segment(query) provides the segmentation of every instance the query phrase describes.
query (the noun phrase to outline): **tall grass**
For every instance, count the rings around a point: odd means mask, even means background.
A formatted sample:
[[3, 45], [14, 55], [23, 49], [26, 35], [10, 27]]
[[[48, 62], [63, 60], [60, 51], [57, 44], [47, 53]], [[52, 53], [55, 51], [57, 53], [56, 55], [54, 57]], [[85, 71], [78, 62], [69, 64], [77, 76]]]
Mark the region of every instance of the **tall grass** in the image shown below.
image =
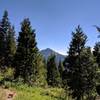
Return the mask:
[[65, 100], [65, 91], [61, 88], [48, 88], [34, 87], [29, 87], [26, 85], [19, 85], [21, 86], [16, 86], [16, 88], [14, 88], [16, 92], [17, 95], [16, 96], [14, 100]]

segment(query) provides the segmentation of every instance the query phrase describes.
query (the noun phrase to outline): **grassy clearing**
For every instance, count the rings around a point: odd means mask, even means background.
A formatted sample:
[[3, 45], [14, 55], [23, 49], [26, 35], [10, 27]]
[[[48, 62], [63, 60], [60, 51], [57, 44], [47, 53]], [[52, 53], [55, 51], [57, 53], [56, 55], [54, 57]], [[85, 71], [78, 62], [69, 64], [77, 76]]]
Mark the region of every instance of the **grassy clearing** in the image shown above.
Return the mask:
[[14, 100], [65, 100], [65, 96], [64, 91], [63, 89], [55, 88], [47, 88], [43, 89], [45, 88], [36, 87], [32, 88], [34, 87], [30, 87], [24, 86], [23, 85], [18, 87], [15, 89], [17, 95]]
[[[12, 84], [8, 82], [8, 84], [6, 81], [5, 87], [9, 89], [7, 90], [11, 90], [11, 91], [16, 93], [16, 97], [15, 95], [14, 100], [72, 100], [70, 97], [66, 96], [64, 89], [60, 88], [48, 88], [34, 87], [28, 87], [27, 85], [19, 84]], [[6, 100], [5, 98], [6, 96], [6, 94], [3, 88], [2, 90], [1, 88], [0, 93], [0, 100]]]

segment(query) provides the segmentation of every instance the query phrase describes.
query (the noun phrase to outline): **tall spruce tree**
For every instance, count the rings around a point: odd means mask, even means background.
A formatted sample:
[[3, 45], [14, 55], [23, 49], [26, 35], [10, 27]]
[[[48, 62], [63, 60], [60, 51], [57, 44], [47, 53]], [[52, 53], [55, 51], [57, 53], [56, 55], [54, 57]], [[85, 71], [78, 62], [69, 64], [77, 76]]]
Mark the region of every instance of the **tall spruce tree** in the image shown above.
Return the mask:
[[97, 42], [94, 47], [94, 49], [93, 53], [96, 58], [96, 61], [100, 69], [100, 42]]
[[96, 63], [95, 57], [94, 57], [92, 52], [91, 51], [90, 47], [85, 48], [87, 47], [85, 47], [82, 51], [80, 57], [80, 61], [82, 69], [82, 73], [81, 73], [83, 88], [84, 94], [87, 98], [87, 100], [94, 99], [96, 95], [95, 96], [96, 92], [96, 85], [97, 81], [96, 83], [97, 78], [96, 80], [97, 75], [97, 71], [98, 65]]
[[[3, 33], [1, 32], [0, 33], [2, 33], [1, 35], [1, 44], [2, 44], [2, 47], [0, 49], [2, 49], [2, 50], [0, 50], [1, 51], [0, 59], [1, 59], [1, 67], [4, 69], [6, 68], [4, 67], [6, 63], [5, 60], [6, 57], [5, 57], [6, 56], [6, 47], [7, 47], [7, 42], [6, 43], [7, 35], [8, 35], [9, 27], [10, 27], [10, 23], [8, 18], [8, 12], [7, 11], [4, 11], [4, 14], [0, 24], [1, 23], [0, 26], [2, 29], [1, 31], [3, 30]], [[3, 51], [2, 51], [3, 50]]]
[[56, 56], [52, 54], [48, 57], [47, 64], [47, 81], [48, 85], [53, 86], [53, 87], [60, 86], [61, 81], [60, 74], [57, 68], [56, 61], [55, 63], [55, 58]]
[[64, 69], [64, 68], [63, 64], [61, 60], [59, 60], [58, 70], [59, 70], [61, 81], [61, 86], [63, 86], [63, 82], [62, 77]]
[[0, 70], [3, 68], [4, 69], [3, 65], [4, 67], [4, 54], [5, 48], [4, 47], [5, 43], [5, 39], [4, 38], [5, 32], [3, 28], [1, 26], [0, 24]]
[[[94, 85], [92, 87], [92, 84], [94, 84], [95, 73], [95, 67], [93, 58], [91, 52], [90, 54], [90, 50], [89, 53], [87, 49], [85, 51], [85, 44], [87, 40], [87, 37], [83, 32], [80, 26], [79, 26], [77, 27], [75, 32], [72, 32], [72, 41], [71, 41], [69, 50], [68, 55], [65, 60], [64, 63], [65, 68], [66, 70], [64, 75], [67, 75], [67, 77], [65, 77], [67, 81], [66, 86], [68, 85], [69, 89], [71, 92], [72, 97], [76, 99], [77, 100], [83, 100], [84, 95], [85, 93], [88, 94], [88, 90], [89, 91], [94, 89]], [[90, 88], [86, 88], [88, 87], [90, 86]], [[93, 73], [93, 74], [91, 73], [92, 71]]]
[[12, 65], [12, 64], [16, 50], [16, 45], [15, 36], [15, 32], [14, 27], [13, 25], [10, 29], [9, 27], [8, 35], [6, 41], [7, 46], [6, 49], [6, 54], [5, 58], [6, 66], [11, 67]]
[[36, 63], [35, 63], [38, 52], [38, 50], [35, 35], [36, 37], [35, 32], [36, 31], [32, 29], [31, 24], [28, 18], [26, 18], [26, 20], [25, 18], [21, 24], [21, 31], [19, 32], [18, 43], [17, 49], [16, 52], [13, 66], [15, 66], [15, 79], [18, 78], [22, 78], [24, 82], [29, 84], [33, 84], [33, 82], [34, 82], [36, 78], [35, 77], [37, 76], [35, 76], [37, 72], [36, 67]]
[[[1, 22], [0, 26], [2, 29], [0, 32], [1, 34], [2, 32], [1, 37], [1, 41], [2, 47], [0, 49], [4, 50], [2, 51], [1, 52], [0, 58], [1, 60], [1, 66], [4, 66], [2, 67], [7, 66], [5, 67], [10, 66], [11, 66], [12, 61], [14, 54], [16, 50], [16, 44], [14, 36], [15, 34], [14, 28], [11, 26], [8, 16], [8, 12], [6, 11], [5, 11], [2, 19]], [[3, 29], [3, 33], [2, 31]]]
[[58, 69], [61, 77], [62, 77], [62, 74], [64, 70], [64, 67], [62, 61], [60, 60], [58, 65]]
[[[97, 92], [100, 96], [100, 42], [97, 42], [94, 47], [94, 49], [93, 53], [95, 58], [96, 58], [96, 62], [98, 65], [97, 78], [96, 76], [97, 81], [96, 79], [97, 83], [97, 87], [96, 85]], [[95, 26], [97, 30], [99, 33], [98, 38], [100, 38], [100, 27], [96, 26]]]
[[9, 30], [9, 29], [11, 26], [10, 21], [9, 23], [8, 12], [9, 11], [5, 10], [3, 16], [2, 20], [1, 21], [1, 26], [4, 30], [5, 32], [4, 37], [5, 35], [5, 41], [8, 34]]
[[46, 64], [43, 58], [43, 56], [39, 53], [38, 53], [35, 59], [35, 64], [36, 64], [35, 68], [36, 72], [35, 74], [35, 78], [34, 82], [35, 80], [35, 85], [40, 86], [46, 86], [47, 84], [46, 77], [47, 79], [47, 73]]

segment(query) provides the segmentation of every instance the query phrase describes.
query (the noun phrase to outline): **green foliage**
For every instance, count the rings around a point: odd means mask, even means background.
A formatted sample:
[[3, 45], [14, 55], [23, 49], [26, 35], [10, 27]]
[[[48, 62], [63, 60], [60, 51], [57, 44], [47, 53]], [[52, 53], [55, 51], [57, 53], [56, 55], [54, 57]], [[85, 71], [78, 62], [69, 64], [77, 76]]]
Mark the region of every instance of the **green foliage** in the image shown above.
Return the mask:
[[44, 63], [42, 55], [39, 53], [38, 54], [35, 59], [36, 68], [34, 69], [36, 70], [34, 83], [33, 84], [37, 86], [46, 86], [47, 84], [46, 79], [47, 75], [46, 64]]
[[10, 25], [10, 23], [8, 17], [8, 13], [9, 12], [5, 11], [2, 19], [0, 25], [0, 68], [3, 69], [4, 69], [5, 63], [6, 47], [6, 40], [8, 32]]
[[15, 37], [15, 33], [14, 26], [10, 28], [8, 34], [6, 42], [7, 41], [6, 53], [6, 57], [5, 61], [8, 62], [6, 64], [7, 66], [11, 66], [13, 61], [16, 50], [16, 44]]
[[1, 32], [0, 37], [0, 63], [2, 68], [5, 69], [5, 67], [10, 67], [12, 63], [14, 54], [15, 54], [16, 48], [16, 44], [14, 36], [15, 34], [14, 28], [11, 26], [8, 16], [8, 12], [6, 11], [5, 10], [0, 26], [1, 27], [0, 34]]
[[84, 92], [84, 93], [87, 98], [94, 97], [96, 96], [96, 82], [97, 70], [98, 66], [97, 65], [94, 57], [92, 53], [91, 52], [90, 48], [84, 48], [81, 53], [80, 60], [81, 58], [80, 62], [81, 60], [82, 74], [81, 72], [82, 81], [80, 81], [84, 83], [83, 84], [84, 90], [83, 88]]
[[15, 56], [14, 62], [15, 70], [15, 78], [21, 77], [22, 78], [23, 78], [25, 83], [28, 82], [32, 81], [33, 77], [34, 79], [33, 75], [35, 72], [34, 68], [35, 66], [34, 61], [38, 48], [37, 50], [35, 39], [35, 34], [33, 30], [31, 28], [29, 19], [24, 19], [22, 23], [21, 24], [21, 32], [19, 32], [18, 43], [17, 50]]
[[100, 95], [100, 85], [97, 85], [96, 88], [97, 93]]
[[4, 35], [5, 41], [8, 34], [9, 28], [11, 27], [8, 16], [8, 12], [9, 11], [5, 10], [3, 16], [3, 17], [1, 21], [1, 26], [4, 30], [5, 34]]
[[[91, 100], [91, 98], [95, 98], [96, 94], [96, 84], [97, 86], [97, 91], [99, 94], [100, 82], [100, 77], [99, 79], [100, 73], [100, 42], [96, 43], [95, 47], [92, 55], [90, 47], [86, 47], [85, 45], [87, 40], [87, 37], [82, 30], [80, 26], [76, 28], [75, 32], [72, 32], [72, 41], [71, 41], [69, 50], [68, 55], [65, 60], [64, 63], [64, 67], [61, 61], [59, 61], [59, 63], [58, 68], [55, 59], [56, 55], [52, 55], [48, 58], [47, 63], [44, 60], [37, 47], [36, 37], [35, 30], [32, 29], [31, 24], [28, 18], [24, 19], [22, 23], [21, 24], [21, 31], [19, 32], [18, 43], [16, 48], [15, 33], [15, 31], [14, 26], [12, 26], [9, 20], [7, 11], [5, 11], [2, 19], [0, 23], [0, 85], [3, 85], [2, 84], [7, 88], [11, 88], [15, 89], [18, 95], [16, 96], [15, 100], [66, 100], [64, 99], [72, 100], [72, 98], [68, 96], [68, 93], [71, 94], [74, 99], [79, 100]], [[65, 95], [65, 91], [61, 88], [47, 88], [47, 82], [49, 86], [56, 87], [61, 87], [62, 85], [62, 80], [66, 91], [66, 97]], [[100, 28], [96, 26], [97, 30], [100, 31]], [[1, 94], [4, 95], [4, 93], [2, 94], [0, 88], [0, 95]], [[46, 88], [39, 88], [40, 86], [44, 87]], [[0, 99], [4, 97], [0, 96]], [[97, 67], [97, 63], [98, 65], [98, 70]], [[33, 87], [29, 86], [34, 86], [34, 89]], [[16, 50], [17, 47], [17, 52]]]
[[24, 83], [27, 83], [31, 85], [36, 84], [40, 84], [42, 85], [46, 82], [42, 82], [44, 81], [44, 75], [45, 71], [44, 66], [42, 59], [42, 58], [39, 54], [35, 37], [35, 32], [33, 29], [32, 31], [31, 24], [28, 18], [26, 20], [25, 18], [21, 24], [21, 32], [19, 32], [18, 43], [17, 50], [16, 52], [13, 66], [15, 66], [15, 79], [20, 77], [21, 78], [23, 79]]
[[62, 77], [64, 69], [63, 63], [62, 63], [60, 59], [59, 63], [58, 68], [60, 74], [61, 82], [61, 86], [63, 86], [63, 79], [62, 81], [63, 78]]
[[29, 87], [26, 85], [20, 85], [16, 87], [15, 88], [16, 93], [17, 91], [17, 95], [14, 100], [65, 100], [65, 93], [63, 89], [61, 88], [43, 88], [37, 87], [39, 88], [36, 87], [32, 88], [34, 87]]
[[[5, 89], [1, 88], [0, 89], [0, 99], [2, 100], [6, 100], [7, 98], [6, 94], [8, 94], [6, 92], [7, 90], [8, 92], [11, 91], [13, 92], [17, 95], [12, 99], [17, 100], [67, 100], [64, 98], [66, 98], [65, 90], [62, 88], [48, 88], [34, 87], [29, 86], [26, 84], [13, 83], [9, 82], [5, 82], [5, 86], [7, 87], [6, 91], [5, 91]], [[68, 99], [68, 100], [72, 100], [71, 97], [67, 97]]]
[[89, 95], [93, 93], [94, 91], [95, 93], [95, 85], [96, 81], [95, 83], [96, 71], [96, 66], [94, 58], [91, 52], [90, 48], [86, 48], [85, 45], [87, 38], [87, 36], [85, 35], [80, 27], [79, 25], [78, 28], [77, 27], [76, 32], [73, 32], [72, 34], [73, 38], [72, 36], [72, 42], [71, 42], [69, 50], [68, 55], [65, 60], [64, 63], [65, 69], [66, 67], [65, 75], [67, 75], [67, 77], [65, 77], [67, 81], [66, 82], [68, 83], [66, 83], [69, 87], [70, 92], [74, 99], [75, 97], [76, 99], [77, 100], [83, 100], [84, 95], [91, 96]]
[[60, 74], [58, 70], [56, 65], [55, 58], [57, 56], [54, 55], [52, 55], [48, 57], [47, 66], [47, 79], [48, 85], [55, 87], [56, 86], [60, 86], [61, 82]]
[[60, 75], [61, 78], [62, 76], [62, 72], [63, 74], [64, 68], [63, 64], [60, 59], [59, 63], [58, 68]]
[[94, 47], [94, 49], [93, 53], [96, 58], [96, 61], [99, 67], [100, 67], [100, 42], [97, 42]]
[[14, 69], [9, 67], [10, 68], [6, 68], [4, 71], [0, 72], [0, 86], [2, 86], [6, 88], [12, 87], [11, 86], [11, 82], [13, 81], [14, 77]]
[[13, 79], [14, 71], [14, 69], [12, 68], [6, 68], [5, 71], [1, 72], [0, 73], [0, 80], [7, 79]]
[[[100, 96], [100, 42], [97, 42], [94, 47], [94, 51], [93, 52], [94, 56], [96, 59], [96, 63], [98, 64], [98, 68], [97, 72], [96, 81], [97, 82], [96, 85], [97, 83], [96, 90], [97, 88], [97, 92]], [[96, 26], [94, 27], [96, 27], [98, 32], [99, 32], [98, 38], [100, 38], [100, 27]]]
[[4, 74], [4, 78], [12, 80], [14, 75], [14, 69], [12, 68], [7, 68], [3, 74]]

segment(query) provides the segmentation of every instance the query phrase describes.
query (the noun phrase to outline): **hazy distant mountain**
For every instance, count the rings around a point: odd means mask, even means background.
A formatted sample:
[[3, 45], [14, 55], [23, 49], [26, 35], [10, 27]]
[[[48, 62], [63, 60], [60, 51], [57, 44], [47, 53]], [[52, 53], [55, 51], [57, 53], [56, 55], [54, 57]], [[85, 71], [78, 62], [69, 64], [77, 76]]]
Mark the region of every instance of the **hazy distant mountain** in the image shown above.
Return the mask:
[[60, 59], [62, 62], [65, 58], [65, 55], [59, 54], [61, 53], [56, 52], [53, 50], [49, 48], [45, 49], [40, 51], [42, 55], [43, 55], [46, 60], [47, 60], [47, 59], [51, 54], [55, 54], [56, 56], [56, 61], [58, 64]]

